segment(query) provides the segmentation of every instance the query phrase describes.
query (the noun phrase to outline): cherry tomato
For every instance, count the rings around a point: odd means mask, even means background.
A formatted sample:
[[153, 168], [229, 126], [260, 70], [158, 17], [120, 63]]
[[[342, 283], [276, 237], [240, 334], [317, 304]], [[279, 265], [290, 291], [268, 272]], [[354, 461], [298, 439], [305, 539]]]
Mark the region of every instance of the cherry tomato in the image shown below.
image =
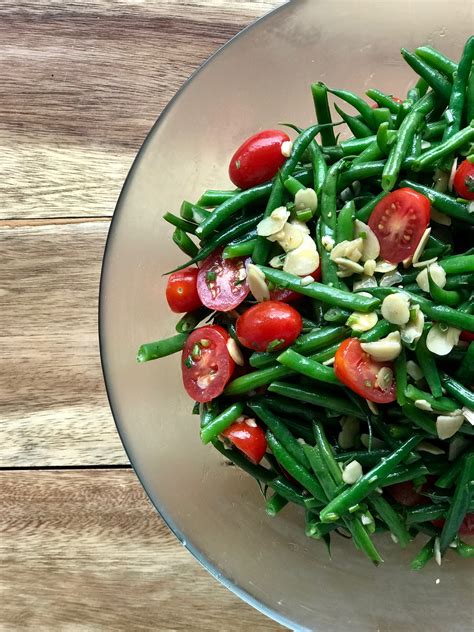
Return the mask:
[[246, 278], [245, 258], [222, 259], [222, 249], [218, 249], [205, 260], [199, 270], [197, 280], [197, 290], [202, 304], [210, 309], [224, 312], [234, 309], [245, 299], [249, 292], [249, 287]]
[[[276, 301], [280, 301], [288, 303], [293, 302], [303, 297], [302, 295], [294, 291], [288, 289], [278, 288], [270, 291], [270, 299]], [[321, 265], [311, 274], [315, 281], [321, 281]]]
[[265, 454], [267, 447], [267, 443], [264, 431], [257, 425], [254, 420], [248, 419], [234, 423], [225, 430], [222, 435], [231, 441], [235, 447], [245, 454], [248, 459], [255, 464], [259, 463]]
[[410, 507], [417, 505], [427, 504], [430, 502], [428, 497], [421, 494], [416, 491], [412, 482], [408, 481], [388, 486], [384, 489], [393, 497], [395, 501], [404, 506]]
[[287, 134], [279, 130], [265, 130], [250, 137], [236, 150], [230, 162], [229, 169], [229, 177], [236, 186], [242, 189], [247, 189], [267, 181], [274, 177], [286, 159], [281, 150], [282, 143], [290, 140]]
[[[458, 532], [462, 536], [474, 536], [474, 513], [470, 513], [465, 515], [463, 522], [462, 522]], [[432, 524], [437, 527], [442, 528], [444, 525], [445, 521], [444, 519], [432, 520]]]
[[474, 332], [466, 331], [465, 330], [461, 332], [460, 337], [463, 340], [467, 342], [469, 342], [474, 341]]
[[241, 344], [246, 347], [257, 351], [278, 350], [284, 349], [293, 343], [302, 330], [302, 318], [298, 311], [285, 303], [278, 301], [266, 301], [252, 306], [239, 317], [236, 324], [236, 333]]
[[391, 192], [376, 205], [368, 221], [368, 225], [374, 232], [379, 240], [382, 258], [394, 263], [398, 263], [412, 256], [430, 220], [430, 202], [426, 197], [409, 188], [403, 188]]
[[454, 187], [459, 196], [465, 199], [474, 200], [474, 165], [467, 160], [464, 160], [457, 169], [453, 180]]
[[369, 355], [362, 350], [359, 340], [355, 338], [348, 338], [342, 342], [335, 354], [334, 370], [338, 379], [355, 392], [366, 399], [373, 402], [382, 404], [391, 402], [396, 399], [395, 386], [394, 379], [387, 390], [382, 390], [376, 383], [377, 375], [381, 368], [388, 367], [393, 369], [392, 363], [388, 362], [380, 362], [376, 361]]
[[169, 276], [166, 291], [166, 299], [172, 311], [176, 313], [182, 313], [195, 310], [203, 305], [198, 295], [197, 286], [198, 268], [186, 268], [186, 269], [173, 273]]
[[225, 329], [216, 325], [199, 327], [193, 331], [188, 338], [182, 354], [182, 361], [181, 365], [184, 387], [192, 399], [199, 402], [208, 402], [220, 395], [233, 372], [235, 365], [227, 349], [227, 343], [229, 336]]

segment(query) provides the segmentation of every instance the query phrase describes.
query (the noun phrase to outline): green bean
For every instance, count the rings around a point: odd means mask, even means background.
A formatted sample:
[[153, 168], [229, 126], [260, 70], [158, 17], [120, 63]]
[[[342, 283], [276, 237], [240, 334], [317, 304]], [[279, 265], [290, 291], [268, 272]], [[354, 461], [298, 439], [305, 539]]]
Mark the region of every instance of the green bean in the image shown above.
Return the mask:
[[454, 256], [448, 257], [440, 260], [438, 263], [445, 271], [448, 274], [458, 274], [474, 272], [474, 255], [456, 255]]
[[433, 536], [422, 548], [412, 561], [411, 564], [411, 570], [420, 570], [433, 558], [434, 554], [434, 545], [435, 539]]
[[469, 121], [474, 118], [474, 67], [470, 74], [466, 92], [466, 119]]
[[460, 473], [463, 466], [463, 458], [459, 458], [452, 463], [450, 468], [445, 472], [436, 480], [435, 485], [443, 489], [447, 489], [451, 487], [455, 482], [459, 476]]
[[348, 320], [351, 315], [351, 311], [343, 310], [338, 307], [332, 307], [324, 313], [324, 318], [327, 322], [336, 323], [344, 323]]
[[431, 296], [433, 300], [437, 303], [454, 307], [460, 304], [462, 300], [462, 295], [459, 291], [455, 290], [448, 290], [439, 286], [433, 278], [431, 272], [429, 265], [427, 271], [428, 276], [429, 290]]
[[415, 160], [411, 166], [415, 172], [432, 165], [449, 154], [450, 154], [464, 145], [474, 139], [474, 121], [469, 125], [461, 130], [454, 133], [441, 143], [441, 144], [426, 152]]
[[188, 333], [194, 329], [210, 312], [207, 308], [203, 308], [190, 312], [183, 315], [176, 325], [176, 331], [179, 333]]
[[446, 516], [446, 520], [440, 536], [440, 549], [442, 555], [455, 537], [459, 529], [469, 507], [471, 493], [470, 488], [471, 482], [474, 477], [474, 454], [469, 454], [463, 461], [463, 466], [458, 479], [456, 485], [452, 500]]
[[266, 501], [265, 508], [266, 512], [269, 516], [274, 517], [287, 505], [289, 501], [285, 498], [276, 492]]
[[348, 511], [360, 502], [379, 486], [382, 482], [421, 440], [420, 436], [414, 435], [399, 447], [388, 457], [365, 474], [353, 485], [341, 493], [324, 507], [320, 513], [320, 518], [322, 522], [331, 522], [338, 519], [340, 515]]
[[468, 347], [466, 352], [456, 373], [457, 379], [466, 386], [471, 386], [474, 382], [474, 342], [471, 342]]
[[441, 138], [446, 128], [446, 121], [441, 120], [435, 122], [426, 124], [423, 131], [423, 139], [429, 141], [436, 140]]
[[429, 89], [429, 85], [424, 79], [420, 77], [415, 85], [415, 86], [419, 93], [420, 98], [424, 96], [428, 90]]
[[386, 156], [390, 153], [390, 148], [393, 144], [398, 136], [398, 132], [390, 129], [389, 123], [385, 122], [380, 125], [377, 132], [376, 141], [377, 145], [381, 152], [382, 156]]
[[163, 215], [163, 219], [172, 225], [182, 230], [187, 233], [195, 234], [196, 230], [196, 224], [168, 212]]
[[313, 497], [322, 502], [325, 502], [325, 495], [321, 486], [314, 476], [311, 475], [282, 445], [276, 438], [271, 431], [267, 431], [266, 435], [268, 444], [275, 457], [283, 468], [310, 493]]
[[338, 145], [334, 147], [323, 147], [323, 153], [334, 160], [338, 160], [344, 157], [358, 155], [376, 140], [375, 134], [368, 137], [355, 138], [343, 141]]
[[366, 101], [354, 93], [346, 90], [332, 89], [327, 89], [330, 93], [344, 101], [356, 109], [360, 114], [364, 123], [372, 130], [376, 132], [376, 126], [374, 116], [374, 111]]
[[309, 463], [306, 457], [301, 444], [299, 443], [288, 429], [283, 421], [268, 409], [261, 400], [252, 400], [247, 404], [251, 409], [264, 423], [271, 431], [276, 438], [287, 451], [305, 468], [309, 470]]
[[[319, 124], [331, 124], [332, 120], [328, 101], [327, 92], [328, 92], [327, 87], [323, 82], [311, 84], [311, 88], [316, 114], [317, 120]], [[321, 130], [321, 140], [323, 146], [331, 146], [336, 144], [333, 126], [328, 126]]]
[[377, 141], [375, 141], [352, 161], [352, 167], [368, 162], [376, 161], [383, 158], [384, 154], [379, 145]]
[[383, 560], [374, 545], [370, 537], [360, 519], [361, 518], [344, 517], [344, 521], [347, 527], [351, 532], [355, 545], [360, 549], [364, 551], [369, 558], [376, 564], [383, 562]]
[[[403, 292], [409, 296], [411, 303], [419, 305], [424, 314], [434, 321], [442, 322], [453, 327], [470, 331], [474, 331], [474, 315], [457, 311], [449, 307], [441, 305], [436, 305], [424, 297], [416, 295], [403, 289]], [[401, 291], [396, 288], [382, 288], [371, 288], [371, 294], [379, 298], [383, 298], [388, 295]]]
[[267, 279], [278, 287], [291, 289], [304, 295], [321, 301], [326, 304], [348, 309], [352, 311], [370, 312], [377, 308], [380, 304], [379, 300], [371, 297], [362, 296], [334, 288], [328, 287], [318, 282], [314, 282], [307, 285], [302, 285], [299, 277], [282, 271], [263, 266], [259, 266]]
[[461, 540], [458, 537], [456, 540], [456, 552], [462, 557], [469, 558], [474, 557], [474, 546], [466, 543]]
[[412, 102], [412, 104], [416, 103], [420, 98], [420, 92], [417, 86], [410, 88], [407, 92], [407, 100]]
[[324, 492], [327, 499], [331, 499], [337, 494], [337, 487], [329, 472], [323, 462], [318, 444], [313, 447], [304, 444], [303, 448], [307, 459]]
[[326, 177], [321, 193], [321, 199], [320, 212], [322, 221], [333, 231], [335, 231], [337, 219], [336, 192], [338, 176], [344, 164], [342, 160], [331, 166]]
[[442, 213], [470, 224], [474, 224], [474, 215], [469, 213], [467, 205], [456, 201], [456, 200], [448, 195], [441, 193], [421, 184], [408, 180], [404, 180], [399, 183], [399, 188], [408, 187], [413, 189], [428, 198], [433, 206]]
[[417, 478], [428, 474], [428, 468], [422, 463], [416, 462], [409, 466], [403, 466], [398, 468], [383, 481], [380, 486], [383, 487], [389, 486], [408, 481], [412, 481]]
[[382, 458], [386, 458], [390, 453], [390, 451], [385, 449], [375, 449], [371, 451], [363, 450], [337, 453], [335, 456], [336, 461], [346, 463], [356, 460], [363, 466], [372, 466], [378, 464]]
[[357, 165], [348, 169], [346, 172], [342, 173], [338, 181], [338, 190], [342, 190], [357, 180], [361, 180], [381, 176], [384, 169], [385, 161], [374, 161]]
[[324, 285], [337, 288], [342, 289], [342, 283], [337, 274], [338, 270], [337, 264], [331, 259], [329, 250], [328, 252], [323, 244], [323, 238], [334, 239], [335, 237], [335, 231], [324, 222], [323, 222], [321, 217], [317, 222], [316, 231], [316, 240], [318, 252], [320, 253], [320, 259], [321, 279]]
[[366, 91], [366, 95], [378, 104], [379, 106], [387, 108], [394, 114], [397, 115], [400, 109], [400, 103], [394, 101], [392, 96], [384, 93], [379, 90], [375, 89], [370, 89]]
[[241, 402], [237, 402], [232, 404], [209, 422], [204, 428], [201, 428], [201, 440], [205, 445], [214, 439], [234, 422], [242, 415], [244, 408], [244, 404]]
[[198, 224], [202, 222], [209, 215], [209, 211], [203, 208], [198, 205], [193, 204], [184, 200], [180, 208], [180, 214], [182, 218], [191, 222]]
[[406, 353], [403, 347], [401, 351], [395, 362], [395, 375], [396, 391], [397, 403], [402, 407], [406, 402], [406, 394], [405, 396], [407, 385], [407, 368]]
[[318, 519], [307, 519], [305, 527], [305, 535], [312, 538], [317, 539], [321, 539], [325, 535], [338, 528], [338, 524], [325, 524], [321, 523]]
[[354, 238], [354, 225], [355, 205], [353, 200], [351, 200], [345, 204], [339, 212], [339, 215], [337, 219], [336, 234], [336, 242], [339, 243], [346, 240], [349, 241]]
[[291, 349], [287, 349], [276, 358], [280, 364], [297, 372], [307, 376], [315, 380], [333, 384], [340, 385], [339, 381], [336, 377], [333, 369], [311, 359], [299, 354]]
[[336, 103], [334, 106], [337, 112], [342, 119], [347, 125], [352, 133], [356, 138], [363, 138], [371, 136], [373, 133], [372, 129], [369, 127], [362, 121], [356, 117], [348, 114], [341, 109], [340, 109]]
[[411, 536], [406, 528], [401, 516], [383, 496], [377, 493], [373, 493], [369, 498], [369, 504], [373, 509], [385, 523], [401, 547], [404, 548], [408, 545], [411, 540]]
[[[190, 239], [186, 232], [179, 228], [176, 228], [172, 235], [172, 239], [175, 244], [187, 255], [191, 257], [195, 257], [198, 252], [198, 248], [194, 242]], [[190, 265], [187, 263], [179, 267], [181, 269]]]
[[396, 182], [404, 160], [406, 156], [416, 130], [421, 124], [425, 116], [436, 104], [434, 95], [429, 93], [416, 103], [401, 124], [398, 133], [397, 138], [391, 149], [387, 160], [384, 166], [382, 176], [382, 188], [386, 191], [392, 190]]
[[414, 405], [407, 402], [402, 408], [407, 418], [426, 433], [432, 436], [437, 437], [437, 433], [436, 426], [435, 422], [430, 415], [414, 406]]
[[310, 144], [308, 148], [310, 154], [313, 171], [313, 183], [314, 189], [318, 196], [319, 197], [322, 188], [327, 175], [328, 169], [322, 151], [315, 139]]
[[289, 400], [279, 397], [272, 397], [267, 394], [265, 397], [265, 404], [269, 406], [282, 415], [284, 412], [287, 416], [286, 423], [294, 422], [294, 418], [299, 418], [305, 421], [298, 424], [306, 428], [311, 434], [311, 438], [306, 442], [310, 442], [313, 440], [313, 436], [312, 432], [306, 424], [307, 423], [312, 421], [316, 413], [311, 407], [293, 400]]
[[255, 246], [257, 242], [257, 238], [253, 238], [243, 241], [228, 244], [224, 249], [222, 255], [224, 259], [228, 259], [247, 256], [251, 255]]
[[342, 473], [338, 463], [335, 457], [334, 452], [328, 440], [322, 424], [317, 421], [313, 421], [313, 433], [323, 461], [335, 484], [335, 485], [339, 486], [343, 485]]
[[268, 485], [278, 494], [289, 501], [300, 506], [305, 506], [305, 503], [309, 498], [320, 505], [320, 501], [317, 501], [313, 498], [305, 495], [294, 485], [288, 481], [282, 476], [278, 476], [269, 482]]
[[355, 213], [356, 218], [363, 222], [367, 222], [372, 212], [379, 202], [389, 193], [384, 191], [379, 194], [372, 200], [365, 205]]
[[361, 413], [355, 411], [350, 401], [344, 398], [336, 397], [325, 392], [317, 392], [314, 387], [308, 388], [282, 382], [272, 382], [268, 388], [270, 392], [278, 394], [288, 398], [306, 402], [313, 405], [337, 412], [343, 415], [356, 416], [354, 417], [365, 418]]
[[197, 206], [208, 207], [215, 207], [220, 205], [230, 199], [234, 197], [241, 192], [239, 188], [234, 190], [206, 190], [201, 196], [197, 202]]
[[288, 190], [291, 195], [295, 196], [298, 191], [307, 189], [306, 188], [303, 184], [302, 184], [295, 178], [293, 176], [289, 176], [284, 182], [284, 187]]
[[223, 394], [226, 396], [231, 396], [240, 395], [256, 389], [282, 377], [287, 377], [293, 373], [292, 370], [282, 366], [270, 366], [270, 367], [257, 370], [238, 377], [228, 383]]
[[458, 67], [457, 64], [429, 45], [419, 46], [415, 51], [416, 55], [425, 61], [435, 69], [443, 73], [450, 79]]
[[474, 410], [474, 395], [473, 391], [467, 388], [453, 378], [448, 375], [443, 373], [442, 376], [442, 383], [447, 392], [453, 397], [459, 401], [462, 405]]
[[380, 125], [384, 123], [392, 124], [392, 116], [389, 108], [380, 107], [373, 110], [373, 115], [375, 123], [375, 128], [378, 129]]
[[448, 413], [453, 412], [459, 408], [459, 406], [452, 399], [445, 397], [436, 398], [412, 385], [407, 385], [405, 392], [406, 396], [414, 402], [418, 400], [424, 400], [431, 406], [434, 412], [443, 413]]
[[218, 439], [214, 439], [212, 442], [213, 446], [227, 459], [235, 465], [250, 475], [258, 481], [268, 484], [272, 483], [275, 475], [269, 470], [262, 466], [253, 464], [246, 458], [242, 452], [236, 449], [224, 447], [223, 443]]
[[182, 350], [189, 335], [182, 332], [171, 337], [154, 342], [143, 344], [138, 350], [136, 359], [138, 363], [142, 363], [167, 356]]
[[406, 524], [410, 525], [439, 519], [444, 517], [446, 510], [448, 506], [444, 504], [435, 504], [431, 505], [426, 505], [411, 507], [406, 510], [405, 515]]
[[411, 434], [412, 430], [406, 426], [398, 424], [388, 424], [387, 427], [388, 433], [393, 439], [402, 441], [407, 439]]
[[452, 87], [451, 82], [441, 73], [432, 67], [421, 59], [404, 48], [402, 48], [401, 53], [404, 59], [416, 73], [426, 81], [437, 95], [445, 101], [448, 102], [450, 98]]

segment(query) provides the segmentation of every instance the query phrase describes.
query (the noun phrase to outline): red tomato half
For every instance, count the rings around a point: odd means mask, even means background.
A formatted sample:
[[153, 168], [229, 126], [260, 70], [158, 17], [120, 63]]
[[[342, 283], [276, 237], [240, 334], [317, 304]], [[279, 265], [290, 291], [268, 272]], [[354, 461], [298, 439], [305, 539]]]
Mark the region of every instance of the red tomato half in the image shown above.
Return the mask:
[[469, 342], [474, 341], [474, 332], [472, 332], [464, 330], [464, 331], [461, 332], [460, 337], [463, 340], [467, 342]]
[[166, 291], [166, 296], [169, 306], [174, 313], [182, 313], [195, 310], [202, 306], [197, 290], [197, 284], [198, 268], [186, 268], [186, 269], [173, 273], [169, 276]]
[[232, 374], [235, 365], [227, 349], [227, 342], [229, 336], [225, 329], [216, 325], [199, 327], [193, 331], [188, 338], [182, 354], [182, 361], [181, 365], [184, 387], [192, 399], [199, 402], [208, 402], [220, 395]]
[[428, 497], [421, 494], [415, 491], [412, 481], [408, 481], [388, 486], [384, 489], [393, 497], [395, 501], [404, 506], [410, 507], [417, 505], [427, 504], [430, 502]]
[[[474, 536], [474, 513], [466, 514], [466, 515], [458, 531], [459, 535], [464, 536]], [[432, 524], [437, 527], [442, 528], [444, 525], [445, 521], [444, 519], [432, 520]]]
[[298, 311], [286, 303], [275, 301], [266, 301], [252, 306], [239, 317], [236, 324], [236, 333], [241, 344], [246, 347], [258, 351], [265, 351], [270, 350], [275, 351], [283, 349], [292, 344], [301, 332], [302, 326], [302, 318]]
[[[288, 303], [293, 302], [301, 298], [302, 298], [302, 294], [296, 292], [288, 289], [278, 288], [270, 291], [270, 299], [274, 301], [280, 301]], [[315, 281], [321, 281], [321, 265], [311, 274]]]
[[474, 200], [474, 165], [467, 160], [464, 160], [458, 168], [455, 174], [453, 183], [456, 191], [460, 197], [470, 200]]
[[230, 162], [229, 169], [229, 177], [234, 184], [242, 189], [247, 189], [267, 181], [274, 177], [286, 159], [281, 152], [282, 143], [290, 140], [287, 134], [279, 130], [265, 130], [250, 137], [236, 150]]
[[264, 431], [256, 424], [254, 420], [246, 420], [234, 423], [221, 434], [228, 439], [254, 464], [258, 464], [262, 459], [265, 454], [267, 447], [267, 443]]
[[218, 249], [205, 260], [199, 270], [197, 280], [197, 290], [202, 304], [210, 309], [225, 312], [236, 308], [247, 296], [249, 292], [249, 287], [246, 279], [245, 258], [222, 259], [222, 249]]
[[350, 338], [343, 341], [336, 352], [335, 357], [334, 368], [337, 378], [355, 392], [366, 399], [373, 402], [383, 404], [392, 402], [396, 399], [395, 386], [395, 380], [393, 380], [389, 389], [385, 391], [380, 388], [376, 385], [376, 381], [377, 375], [381, 368], [385, 367], [394, 368], [391, 362], [378, 362], [374, 360], [366, 353], [362, 349], [359, 340], [355, 338]]
[[420, 240], [430, 220], [430, 202], [426, 197], [409, 188], [403, 188], [391, 192], [376, 205], [368, 221], [368, 225], [374, 232], [379, 240], [381, 251], [381, 257], [393, 263], [399, 263], [413, 255]]

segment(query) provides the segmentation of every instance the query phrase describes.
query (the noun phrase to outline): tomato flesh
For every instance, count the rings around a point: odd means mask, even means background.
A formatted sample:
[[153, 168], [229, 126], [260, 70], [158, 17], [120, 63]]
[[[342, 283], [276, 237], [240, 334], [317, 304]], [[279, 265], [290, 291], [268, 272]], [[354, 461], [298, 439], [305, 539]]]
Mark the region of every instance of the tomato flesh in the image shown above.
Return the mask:
[[[276, 301], [280, 301], [288, 303], [293, 302], [302, 298], [301, 294], [292, 290], [285, 288], [277, 288], [270, 291], [270, 299]], [[320, 265], [315, 271], [310, 274], [316, 282], [321, 280], [321, 267]]]
[[385, 487], [386, 491], [393, 497], [395, 501], [404, 506], [410, 507], [418, 505], [428, 504], [430, 502], [428, 497], [421, 494], [416, 491], [412, 482], [410, 480], [405, 482], [399, 483]]
[[286, 303], [278, 301], [266, 301], [251, 307], [240, 316], [236, 324], [236, 330], [239, 341], [245, 347], [258, 351], [276, 351], [286, 348], [294, 342], [301, 332], [302, 328], [302, 318], [298, 311]]
[[247, 189], [272, 179], [286, 160], [281, 151], [282, 143], [290, 140], [287, 134], [279, 130], [265, 130], [250, 137], [236, 150], [229, 164], [229, 177], [236, 186], [242, 189]]
[[259, 463], [265, 454], [267, 447], [267, 443], [264, 431], [256, 424], [254, 420], [244, 419], [246, 420], [235, 422], [224, 431], [222, 435], [231, 441], [235, 447], [245, 454], [248, 459], [255, 464]]
[[456, 191], [460, 197], [470, 200], [474, 200], [474, 165], [467, 160], [464, 160], [459, 166], [455, 174], [453, 184]]
[[222, 259], [222, 249], [218, 249], [203, 261], [197, 277], [197, 291], [202, 304], [210, 309], [225, 312], [236, 308], [247, 296], [249, 292], [249, 287], [246, 278], [246, 260], [242, 258]]
[[180, 313], [189, 312], [198, 309], [202, 304], [197, 289], [198, 268], [186, 268], [186, 269], [173, 273], [169, 276], [166, 289], [166, 299], [171, 310], [176, 313]]
[[378, 373], [382, 368], [387, 367], [393, 369], [392, 363], [388, 362], [377, 362], [362, 350], [359, 340], [355, 338], [347, 338], [339, 347], [335, 355], [334, 368], [337, 378], [352, 390], [361, 396], [370, 401], [381, 404], [393, 402], [396, 398], [395, 385], [394, 379], [387, 390], [383, 390], [376, 384], [376, 380]]
[[225, 329], [217, 325], [199, 327], [193, 331], [188, 338], [182, 353], [181, 367], [184, 387], [192, 399], [200, 403], [208, 402], [220, 395], [224, 389], [233, 372], [235, 365], [227, 349], [227, 343], [229, 336]]
[[[458, 532], [460, 536], [474, 536], [474, 513], [470, 513], [465, 516], [461, 525]], [[435, 526], [441, 528], [444, 526], [445, 520], [443, 519], [439, 519], [437, 520], [433, 520], [432, 523]]]
[[399, 263], [413, 255], [425, 230], [429, 223], [430, 217], [430, 202], [426, 197], [409, 188], [402, 188], [388, 194], [377, 204], [368, 220], [368, 224], [379, 240], [381, 257], [392, 263]]

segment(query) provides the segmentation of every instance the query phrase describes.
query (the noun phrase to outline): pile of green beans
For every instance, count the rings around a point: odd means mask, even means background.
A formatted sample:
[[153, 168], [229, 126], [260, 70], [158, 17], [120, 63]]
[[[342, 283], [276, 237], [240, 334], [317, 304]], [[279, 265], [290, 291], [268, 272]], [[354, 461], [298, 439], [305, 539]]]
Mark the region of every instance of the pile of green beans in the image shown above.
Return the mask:
[[[400, 53], [419, 78], [403, 101], [372, 87], [365, 96], [316, 81], [310, 88], [317, 122], [305, 128], [291, 123], [284, 124], [296, 133], [290, 154], [273, 179], [248, 189], [207, 189], [196, 202], [183, 201], [178, 215], [167, 211], [162, 217], [172, 227], [172, 240], [188, 258], [172, 272], [201, 263], [218, 252], [224, 261], [249, 258], [271, 291], [286, 290], [296, 294], [302, 325], [301, 334], [283, 349], [275, 339], [264, 351], [240, 347], [242, 370], [230, 377], [220, 395], [211, 401], [194, 405], [202, 444], [211, 444], [230, 462], [256, 480], [265, 496], [265, 511], [273, 518], [293, 504], [303, 511], [306, 536], [327, 543], [342, 530], [374, 565], [382, 562], [373, 534], [389, 532], [400, 547], [427, 536], [410, 567], [419, 571], [433, 558], [451, 551], [462, 557], [473, 557], [474, 547], [459, 539], [467, 515], [474, 513], [474, 248], [474, 202], [458, 197], [448, 180], [455, 160], [474, 162], [474, 36], [467, 40], [458, 63], [428, 45]], [[381, 272], [372, 273], [373, 284], [356, 286], [353, 281], [367, 281], [366, 273], [348, 279], [331, 255], [332, 248], [363, 236], [359, 222], [368, 222], [374, 210], [392, 190], [406, 187], [426, 196], [433, 210], [430, 235], [420, 261], [399, 263], [393, 283]], [[356, 337], [362, 343], [376, 343], [394, 332], [401, 332], [401, 352], [388, 365], [394, 384], [392, 403], [375, 406], [347, 387], [338, 369], [338, 351], [345, 340]], [[320, 254], [320, 281], [283, 271], [283, 248], [258, 233], [258, 224], [283, 205], [293, 221], [304, 222]], [[239, 346], [237, 318], [255, 302], [251, 292], [236, 309], [224, 314], [204, 307], [182, 315], [172, 336], [139, 346], [137, 362], [144, 363], [183, 351], [190, 334], [204, 323], [221, 325]], [[412, 322], [418, 308], [423, 314], [423, 325], [414, 341], [404, 337], [405, 329], [384, 319], [383, 300], [399, 292], [408, 297]], [[243, 421], [263, 432], [268, 450], [258, 465], [250, 460], [228, 437], [227, 429]], [[417, 505], [406, 507], [397, 502], [394, 485], [407, 485], [419, 493]], [[435, 355], [430, 339], [437, 330], [453, 337], [452, 350]], [[315, 204], [298, 206], [298, 194], [311, 187]], [[441, 283], [431, 264], [426, 272], [427, 288], [418, 275], [430, 261], [447, 280]], [[340, 141], [337, 126], [345, 126], [353, 136]], [[444, 439], [443, 431], [452, 421], [454, 434]], [[371, 315], [371, 329], [356, 327]]]

